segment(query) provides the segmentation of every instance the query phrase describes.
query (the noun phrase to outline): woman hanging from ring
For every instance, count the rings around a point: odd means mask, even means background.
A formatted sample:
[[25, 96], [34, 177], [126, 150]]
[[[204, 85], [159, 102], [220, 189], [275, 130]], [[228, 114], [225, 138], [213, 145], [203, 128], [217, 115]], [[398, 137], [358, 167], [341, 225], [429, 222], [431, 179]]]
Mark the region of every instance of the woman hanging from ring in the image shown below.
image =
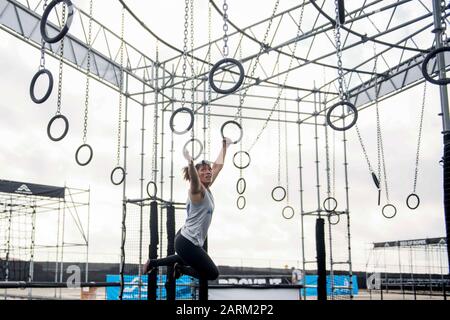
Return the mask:
[[214, 199], [210, 190], [211, 186], [224, 166], [224, 161], [227, 149], [233, 142], [228, 138], [224, 138], [222, 148], [217, 160], [213, 163], [211, 168], [210, 163], [204, 160], [195, 165], [191, 157], [185, 148], [184, 155], [188, 162], [188, 166], [183, 169], [184, 179], [190, 183], [186, 205], [187, 211], [187, 217], [184, 225], [177, 233], [175, 239], [175, 246], [176, 254], [160, 259], [150, 259], [144, 264], [142, 273], [145, 274], [160, 266], [174, 266], [174, 278], [177, 279], [183, 274], [199, 279], [214, 280], [218, 278], [219, 272], [217, 267], [207, 253], [203, 248], [211, 222], [214, 209]]

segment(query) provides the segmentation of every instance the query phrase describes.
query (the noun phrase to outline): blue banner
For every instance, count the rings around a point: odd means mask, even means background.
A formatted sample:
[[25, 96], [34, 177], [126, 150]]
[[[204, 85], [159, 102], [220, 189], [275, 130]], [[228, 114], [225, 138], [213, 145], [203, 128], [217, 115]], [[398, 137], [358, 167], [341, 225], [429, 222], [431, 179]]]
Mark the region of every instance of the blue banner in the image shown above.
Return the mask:
[[[348, 295], [352, 292], [353, 296], [358, 294], [358, 289], [357, 276], [355, 275], [352, 276], [352, 291], [348, 288], [346, 288], [350, 286], [350, 277], [345, 275], [333, 275], [334, 288], [333, 295]], [[318, 275], [306, 275], [304, 284], [307, 286], [306, 291], [306, 296], [317, 296], [317, 283]], [[327, 295], [331, 297], [331, 277], [327, 275]], [[299, 281], [300, 284], [303, 284], [303, 281]]]
[[[148, 276], [144, 275], [139, 279], [139, 275], [125, 275], [124, 277], [125, 285], [123, 293], [123, 300], [147, 300], [147, 286]], [[192, 278], [188, 276], [184, 275], [176, 280], [176, 299], [192, 300]], [[157, 290], [157, 300], [167, 300], [166, 291], [164, 285], [166, 281], [166, 275], [162, 275], [157, 277], [157, 282], [160, 289]], [[106, 300], [119, 300], [120, 287], [106, 287]], [[106, 275], [106, 282], [120, 282], [120, 275]]]

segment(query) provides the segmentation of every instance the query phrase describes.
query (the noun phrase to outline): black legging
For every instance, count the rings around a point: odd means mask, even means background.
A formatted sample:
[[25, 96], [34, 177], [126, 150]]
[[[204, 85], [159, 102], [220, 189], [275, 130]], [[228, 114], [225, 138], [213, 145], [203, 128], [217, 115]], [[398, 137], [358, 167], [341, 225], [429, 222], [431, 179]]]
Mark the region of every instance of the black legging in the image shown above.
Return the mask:
[[161, 266], [170, 266], [175, 263], [179, 263], [179, 270], [184, 274], [200, 279], [214, 280], [218, 278], [219, 272], [217, 267], [204, 249], [198, 246], [194, 245], [191, 241], [187, 239], [178, 231], [175, 238], [175, 249], [177, 253], [161, 259], [151, 260], [150, 266], [154, 267]]

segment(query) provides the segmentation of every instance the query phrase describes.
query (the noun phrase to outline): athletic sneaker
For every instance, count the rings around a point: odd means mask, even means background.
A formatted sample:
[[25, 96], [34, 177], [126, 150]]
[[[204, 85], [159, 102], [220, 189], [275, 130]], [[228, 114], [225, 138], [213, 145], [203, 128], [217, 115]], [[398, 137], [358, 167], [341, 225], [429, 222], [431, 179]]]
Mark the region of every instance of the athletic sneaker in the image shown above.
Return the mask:
[[182, 275], [180, 268], [180, 264], [179, 263], [175, 263], [173, 269], [173, 277], [175, 280], [180, 278]]

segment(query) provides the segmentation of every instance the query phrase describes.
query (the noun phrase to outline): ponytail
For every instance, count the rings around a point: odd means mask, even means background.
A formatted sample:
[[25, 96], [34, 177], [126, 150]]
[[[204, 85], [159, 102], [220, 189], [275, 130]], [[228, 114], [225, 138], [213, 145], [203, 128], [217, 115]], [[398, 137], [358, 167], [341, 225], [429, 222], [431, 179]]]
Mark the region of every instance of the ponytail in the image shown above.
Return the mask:
[[187, 181], [190, 181], [189, 169], [190, 168], [186, 166], [186, 168], [185, 166], [182, 170], [183, 174], [183, 178]]

